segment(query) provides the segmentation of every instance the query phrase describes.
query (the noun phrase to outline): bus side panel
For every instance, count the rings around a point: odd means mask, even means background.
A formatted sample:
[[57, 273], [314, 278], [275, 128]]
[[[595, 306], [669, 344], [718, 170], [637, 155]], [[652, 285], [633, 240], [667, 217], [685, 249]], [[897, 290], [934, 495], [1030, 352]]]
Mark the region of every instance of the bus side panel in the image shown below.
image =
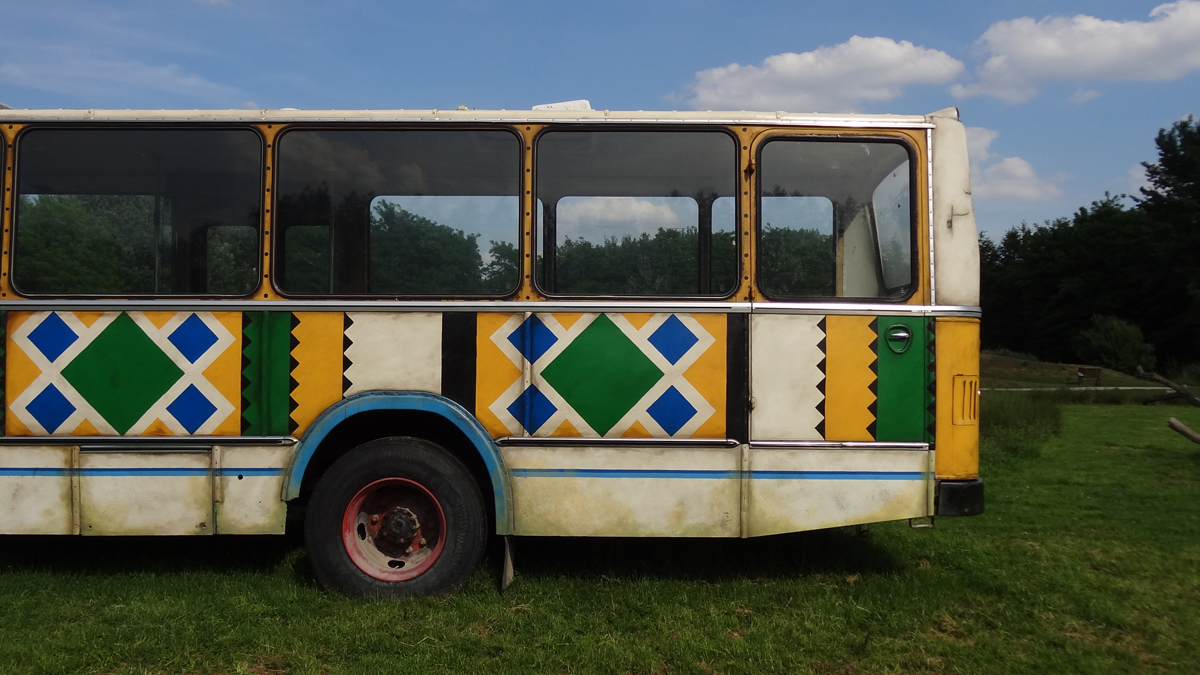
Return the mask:
[[81, 533], [85, 535], [193, 535], [213, 533], [211, 457], [209, 453], [87, 452], [80, 454], [80, 502]]
[[930, 494], [930, 452], [922, 450], [876, 449], [872, 450], [756, 448], [749, 449], [748, 536], [759, 536], [927, 516], [931, 513]]
[[978, 418], [979, 396], [979, 320], [971, 318], [937, 317], [936, 322], [936, 408], [936, 471], [938, 479], [973, 479], [979, 477], [979, 429]]
[[751, 441], [818, 441], [927, 442], [928, 323], [922, 318], [884, 316], [755, 314], [751, 318], [751, 384], [752, 390]]
[[741, 531], [740, 448], [667, 448], [657, 447], [506, 447], [501, 452], [513, 475], [515, 534], [539, 536], [647, 536], [738, 537]]
[[494, 437], [511, 436], [609, 438], [726, 438], [728, 431], [728, 316], [724, 314], [660, 313], [611, 313], [482, 314], [478, 320], [476, 415]]
[[0, 448], [0, 534], [75, 534], [72, 510], [71, 457], [75, 449], [69, 446], [39, 447], [10, 446]]
[[232, 446], [214, 448], [214, 454], [215, 482], [213, 498], [217, 534], [282, 534], [285, 530], [287, 504], [280, 499], [284, 471], [290, 461], [293, 450], [289, 447], [261, 447]]

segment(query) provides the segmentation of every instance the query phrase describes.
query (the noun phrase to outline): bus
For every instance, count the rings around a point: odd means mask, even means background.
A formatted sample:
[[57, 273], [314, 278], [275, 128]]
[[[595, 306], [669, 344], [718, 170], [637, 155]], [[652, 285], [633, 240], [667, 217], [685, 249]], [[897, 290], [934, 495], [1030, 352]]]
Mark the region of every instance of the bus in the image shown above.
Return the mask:
[[290, 508], [302, 508], [306, 550], [316, 577], [327, 589], [358, 596], [402, 597], [454, 592], [473, 574], [490, 539], [502, 537], [507, 581], [511, 579], [510, 536], [755, 537], [902, 519], [916, 525], [983, 512], [983, 485], [978, 466], [979, 263], [964, 129], [954, 108], [922, 116], [732, 112], [219, 110], [211, 111], [0, 110], [4, 171], [0, 298], [4, 405], [0, 457], [0, 534], [117, 535], [281, 534]]

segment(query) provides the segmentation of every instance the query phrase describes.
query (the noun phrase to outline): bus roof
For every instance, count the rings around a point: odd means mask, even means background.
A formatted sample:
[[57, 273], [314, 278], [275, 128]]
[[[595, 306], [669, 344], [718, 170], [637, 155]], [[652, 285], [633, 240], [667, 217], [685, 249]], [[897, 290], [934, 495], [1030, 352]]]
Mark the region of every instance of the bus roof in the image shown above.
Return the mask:
[[192, 110], [30, 109], [0, 109], [0, 121], [9, 122], [87, 121], [242, 122], [252, 123], [331, 122], [486, 122], [519, 123], [626, 123], [786, 125], [831, 127], [930, 128], [933, 115], [947, 116], [944, 111], [927, 115], [841, 114], [729, 111], [620, 111], [598, 110], [337, 110], [266, 109]]

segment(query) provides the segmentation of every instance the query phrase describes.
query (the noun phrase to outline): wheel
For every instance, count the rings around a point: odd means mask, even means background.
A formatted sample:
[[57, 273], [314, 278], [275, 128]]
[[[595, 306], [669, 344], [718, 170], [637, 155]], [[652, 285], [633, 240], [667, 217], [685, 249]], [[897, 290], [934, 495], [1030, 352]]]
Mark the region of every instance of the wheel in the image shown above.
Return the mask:
[[324, 588], [353, 596], [402, 597], [450, 594], [465, 584], [478, 565], [487, 542], [486, 519], [479, 489], [464, 464], [440, 446], [418, 438], [392, 437], [364, 443], [337, 460], [319, 480], [306, 511], [305, 539], [311, 565], [317, 578]]

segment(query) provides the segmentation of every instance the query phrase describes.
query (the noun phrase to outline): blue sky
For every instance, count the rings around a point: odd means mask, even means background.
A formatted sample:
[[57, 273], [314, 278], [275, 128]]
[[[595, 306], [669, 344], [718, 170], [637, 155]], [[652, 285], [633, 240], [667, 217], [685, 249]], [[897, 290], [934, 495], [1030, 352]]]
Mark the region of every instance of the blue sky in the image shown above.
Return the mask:
[[976, 206], [981, 227], [995, 235], [1016, 224], [1066, 216], [1107, 192], [1132, 192], [1141, 181], [1138, 162], [1155, 159], [1156, 131], [1189, 114], [1200, 114], [1200, 1], [985, 2], [721, 2], [717, 1], [572, 3], [552, 2], [314, 2], [303, 0], [176, 0], [171, 3], [67, 0], [0, 1], [0, 101], [18, 108], [451, 108], [456, 107], [525, 109], [537, 104], [586, 97], [596, 109], [742, 109], [922, 113], [957, 105], [971, 132]]

